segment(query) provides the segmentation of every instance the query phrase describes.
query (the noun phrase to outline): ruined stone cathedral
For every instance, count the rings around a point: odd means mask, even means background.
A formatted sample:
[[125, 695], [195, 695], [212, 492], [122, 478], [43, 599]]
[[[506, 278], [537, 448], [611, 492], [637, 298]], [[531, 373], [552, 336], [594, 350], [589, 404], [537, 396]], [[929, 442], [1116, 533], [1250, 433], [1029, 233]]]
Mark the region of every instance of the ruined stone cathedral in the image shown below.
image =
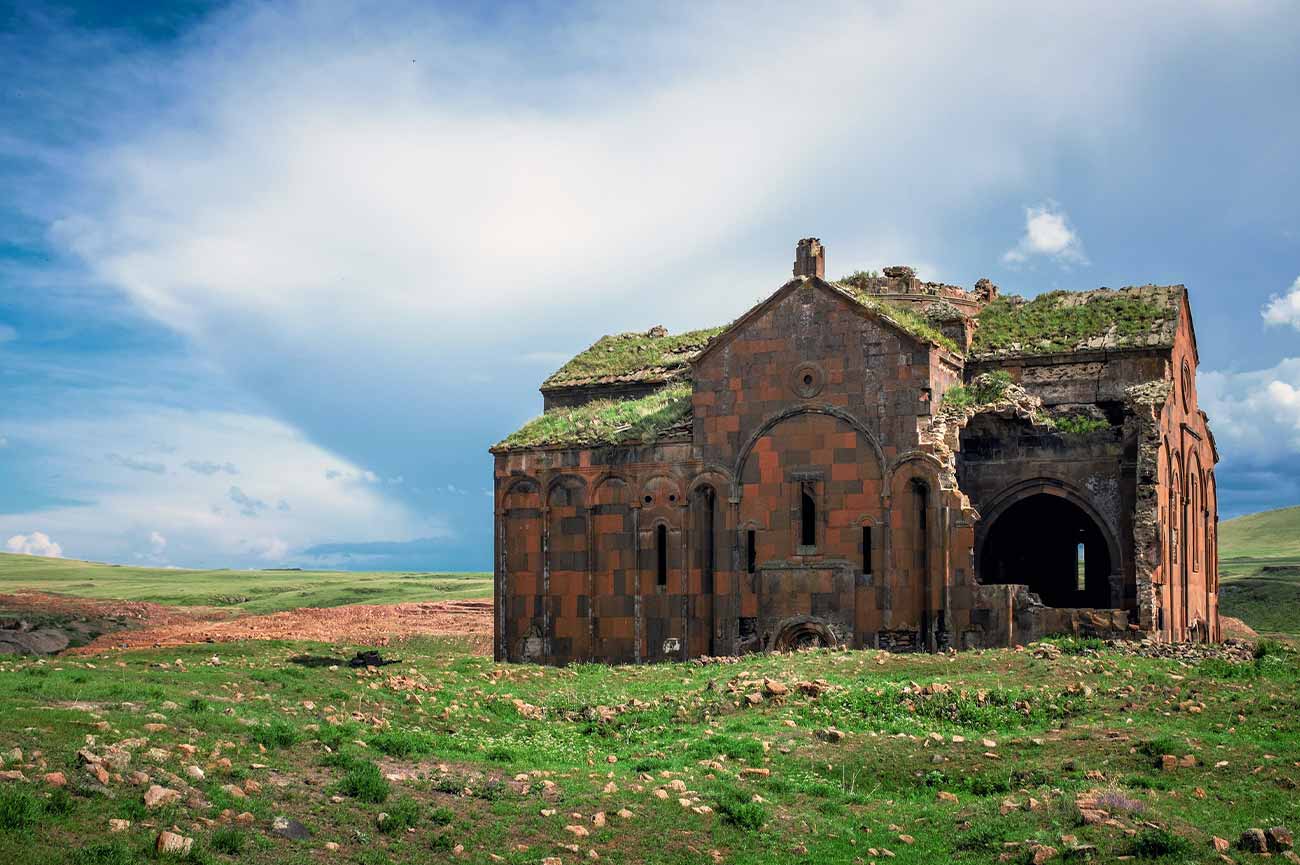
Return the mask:
[[918, 651], [1013, 645], [1047, 635], [1148, 636], [1177, 641], [1218, 639], [1215, 443], [1196, 397], [1197, 350], [1188, 293], [1182, 285], [1046, 293], [1026, 302], [981, 279], [972, 290], [919, 280], [907, 266], [826, 281], [824, 247], [811, 237], [798, 243], [793, 278], [728, 326], [673, 335], [661, 327], [603, 337], [543, 382], [544, 413], [495, 446], [495, 657], [503, 661], [644, 663], [823, 645]]

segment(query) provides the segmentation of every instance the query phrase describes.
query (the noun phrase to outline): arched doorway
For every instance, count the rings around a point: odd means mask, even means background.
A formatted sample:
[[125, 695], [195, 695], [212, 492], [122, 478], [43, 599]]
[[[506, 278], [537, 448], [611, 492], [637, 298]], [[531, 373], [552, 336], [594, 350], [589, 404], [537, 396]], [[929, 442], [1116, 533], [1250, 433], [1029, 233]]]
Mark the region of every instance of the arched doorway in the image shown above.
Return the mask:
[[1112, 606], [1111, 587], [1112, 562], [1108, 542], [1101, 528], [1087, 512], [1064, 496], [1036, 492], [1013, 503], [1000, 512], [988, 529], [980, 554], [980, 583], [1027, 585], [1047, 606], [1077, 608], [1108, 608]]

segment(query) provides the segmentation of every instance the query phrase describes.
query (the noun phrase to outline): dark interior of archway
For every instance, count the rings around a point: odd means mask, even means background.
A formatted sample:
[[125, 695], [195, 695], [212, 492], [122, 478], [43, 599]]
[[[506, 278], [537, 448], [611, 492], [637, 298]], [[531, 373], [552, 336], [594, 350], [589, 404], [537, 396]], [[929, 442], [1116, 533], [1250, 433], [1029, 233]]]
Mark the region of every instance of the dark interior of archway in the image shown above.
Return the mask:
[[1047, 494], [1035, 494], [1013, 504], [1000, 515], [989, 529], [980, 560], [980, 581], [985, 584], [1002, 583], [1027, 585], [1047, 606], [1062, 607], [1108, 608], [1111, 604], [1109, 579], [1111, 568], [1109, 552], [1102, 532], [1090, 516], [1076, 505], [1061, 497]]

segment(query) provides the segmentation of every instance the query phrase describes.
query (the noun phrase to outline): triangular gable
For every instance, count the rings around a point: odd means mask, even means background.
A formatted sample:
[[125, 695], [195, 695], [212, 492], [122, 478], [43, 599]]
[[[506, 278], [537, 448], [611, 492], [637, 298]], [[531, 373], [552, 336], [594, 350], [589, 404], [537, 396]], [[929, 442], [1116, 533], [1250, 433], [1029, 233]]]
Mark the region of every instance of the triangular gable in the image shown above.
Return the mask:
[[792, 292], [808, 285], [831, 294], [844, 302], [855, 312], [881, 322], [903, 335], [918, 343], [932, 345], [952, 351], [952, 347], [943, 344], [939, 339], [919, 332], [917, 327], [911, 327], [891, 314], [885, 303], [859, 297], [849, 290], [818, 277], [796, 277], [784, 284], [771, 295], [751, 308], [715, 337], [689, 362], [693, 368], [714, 351], [731, 342], [750, 322], [784, 299]]

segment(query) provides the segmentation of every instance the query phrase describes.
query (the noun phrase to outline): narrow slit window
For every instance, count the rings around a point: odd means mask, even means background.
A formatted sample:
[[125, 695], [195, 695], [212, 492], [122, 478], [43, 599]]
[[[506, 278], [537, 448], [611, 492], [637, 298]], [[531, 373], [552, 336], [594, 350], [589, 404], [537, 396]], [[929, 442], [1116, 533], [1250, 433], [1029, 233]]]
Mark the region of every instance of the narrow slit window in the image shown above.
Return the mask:
[[747, 573], [751, 574], [755, 573], [756, 567], [756, 530], [750, 528], [747, 532], [746, 555], [746, 567]]
[[816, 545], [816, 505], [812, 490], [808, 484], [803, 484], [801, 491], [801, 545], [805, 547], [812, 547]]
[[667, 539], [667, 527], [662, 524], [657, 527], [656, 534], [657, 576], [657, 584], [662, 587], [667, 585], [668, 558]]
[[862, 571], [864, 575], [872, 575], [872, 532], [870, 524], [862, 526]]
[[1081, 542], [1077, 544], [1076, 557], [1077, 585], [1078, 592], [1086, 590], [1086, 556], [1084, 543]]

